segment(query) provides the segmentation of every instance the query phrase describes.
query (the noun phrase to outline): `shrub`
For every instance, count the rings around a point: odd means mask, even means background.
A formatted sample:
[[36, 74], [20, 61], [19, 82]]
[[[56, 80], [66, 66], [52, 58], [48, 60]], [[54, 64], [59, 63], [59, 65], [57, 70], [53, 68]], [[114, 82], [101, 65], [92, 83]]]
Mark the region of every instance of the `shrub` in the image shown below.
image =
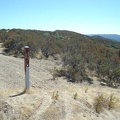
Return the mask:
[[109, 98], [108, 104], [108, 108], [111, 109], [115, 107], [115, 105], [120, 101], [113, 95], [115, 94], [111, 94]]
[[102, 108], [106, 108], [110, 109], [115, 108], [115, 106], [118, 102], [119, 100], [113, 95], [115, 94], [112, 94], [108, 97], [106, 97], [106, 96], [102, 94], [98, 96], [95, 98], [95, 100], [94, 104], [95, 110], [98, 114], [99, 113], [104, 109]]
[[56, 80], [56, 78], [61, 76], [61, 70], [60, 70], [55, 67], [52, 69], [48, 69], [48, 70], [53, 77], [52, 81], [53, 80]]
[[58, 90], [57, 92], [53, 92], [52, 99], [57, 100], [58, 100], [59, 96]]
[[95, 110], [98, 114], [99, 113], [101, 112], [104, 105], [104, 99], [103, 95], [101, 95], [95, 98]]
[[78, 96], [78, 94], [76, 92], [74, 95], [73, 93], [73, 98], [76, 100]]
[[85, 93], [87, 93], [88, 89], [87, 87], [85, 90]]

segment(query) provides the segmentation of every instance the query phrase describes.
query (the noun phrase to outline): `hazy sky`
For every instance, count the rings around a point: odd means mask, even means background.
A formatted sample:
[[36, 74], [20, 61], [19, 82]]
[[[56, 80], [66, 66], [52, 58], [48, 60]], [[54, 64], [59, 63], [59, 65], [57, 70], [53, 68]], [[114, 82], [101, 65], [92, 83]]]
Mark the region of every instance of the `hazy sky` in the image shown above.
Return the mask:
[[120, 0], [0, 0], [0, 29], [4, 29], [2, 28], [9, 29], [16, 28], [27, 29], [48, 30], [54, 31], [55, 30], [68, 30], [77, 32], [85, 34], [97, 33], [101, 33], [120, 34]]

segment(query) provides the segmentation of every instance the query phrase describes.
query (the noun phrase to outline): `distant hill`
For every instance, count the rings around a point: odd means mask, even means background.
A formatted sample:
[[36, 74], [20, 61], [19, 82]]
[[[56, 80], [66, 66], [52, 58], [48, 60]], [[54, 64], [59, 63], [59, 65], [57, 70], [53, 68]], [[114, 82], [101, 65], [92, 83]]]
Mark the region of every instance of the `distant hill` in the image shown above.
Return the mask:
[[120, 35], [116, 34], [90, 34], [90, 36], [99, 36], [110, 39], [120, 41]]
[[120, 42], [118, 41], [117, 41], [107, 38], [101, 36], [95, 35], [90, 37], [92, 38], [92, 39], [95, 43], [100, 44], [106, 46], [110, 48], [120, 49]]

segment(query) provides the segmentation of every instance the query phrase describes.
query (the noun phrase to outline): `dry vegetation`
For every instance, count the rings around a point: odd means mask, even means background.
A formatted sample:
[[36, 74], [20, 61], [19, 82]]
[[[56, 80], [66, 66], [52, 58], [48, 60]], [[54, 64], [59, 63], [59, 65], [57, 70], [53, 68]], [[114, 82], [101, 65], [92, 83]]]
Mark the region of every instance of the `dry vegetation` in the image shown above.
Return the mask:
[[64, 76], [69, 80], [67, 81], [76, 82], [81, 82], [86, 81], [91, 82], [86, 72], [86, 68], [87, 69], [91, 71], [95, 71], [100, 79], [105, 81], [108, 86], [114, 87], [118, 87], [120, 83], [120, 50], [119, 52], [120, 47], [120, 43], [118, 42], [99, 37], [90, 37], [80, 34], [74, 32], [66, 31], [56, 31], [52, 32], [46, 31], [28, 30], [14, 29], [10, 30], [6, 30], [2, 29], [4, 30], [0, 30], [0, 41], [3, 42], [3, 46], [6, 48], [5, 53], [9, 55], [13, 55], [16, 57], [23, 57], [23, 51], [22, 49], [24, 45], [28, 45], [30, 48], [30, 55], [33, 59], [35, 57], [40, 59], [45, 57], [47, 59], [52, 56], [55, 60], [61, 58], [63, 63], [63, 68], [61, 72], [59, 73], [54, 70], [53, 77], [54, 80], [57, 76], [57, 74], [60, 76]]
[[[2, 44], [7, 48], [3, 53], [4, 48], [0, 48], [0, 84], [0, 120], [103, 120], [101, 119], [110, 120], [119, 120], [120, 116], [120, 88], [119, 90], [120, 71], [118, 49], [99, 45], [91, 41], [89, 37], [71, 32], [65, 31], [46, 32], [38, 31], [33, 31], [11, 30], [7, 33], [4, 29], [0, 34]], [[32, 50], [31, 57], [35, 57], [34, 54], [43, 53], [43, 59], [38, 59], [34, 58], [30, 59], [30, 72], [31, 88], [29, 93], [24, 94], [20, 94], [24, 89], [24, 60], [20, 57], [22, 55], [21, 46], [28, 44]], [[103, 79], [111, 87], [101, 86], [99, 81]], [[18, 57], [6, 56], [9, 54], [17, 56]], [[37, 42], [40, 41], [40, 43]]]
[[97, 113], [99, 113], [104, 109], [102, 108], [106, 108], [110, 110], [110, 109], [114, 109], [116, 105], [117, 105], [119, 101], [114, 95], [115, 94], [111, 94], [108, 98], [106, 95], [100, 94], [102, 95], [98, 95], [95, 99], [95, 103], [94, 106]]

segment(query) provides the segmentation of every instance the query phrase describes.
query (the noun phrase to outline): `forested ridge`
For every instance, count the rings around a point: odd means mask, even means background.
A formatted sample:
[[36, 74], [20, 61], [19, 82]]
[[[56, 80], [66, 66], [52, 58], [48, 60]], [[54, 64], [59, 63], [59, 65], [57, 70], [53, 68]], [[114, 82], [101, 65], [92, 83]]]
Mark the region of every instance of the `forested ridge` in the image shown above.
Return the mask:
[[98, 36], [94, 36], [92, 37], [77, 33], [69, 31], [61, 30], [57, 30], [52, 32], [50, 31], [28, 30], [16, 29], [14, 29], [8, 30], [4, 29], [0, 29], [0, 41], [6, 49], [5, 51], [7, 55], [13, 55], [17, 57], [23, 56], [23, 49], [22, 51], [23, 46], [28, 45], [30, 48], [30, 57], [33, 58], [37, 55], [41, 53], [47, 59], [50, 55], [51, 56], [55, 59], [60, 59], [55, 56], [59, 55], [62, 59], [63, 63], [63, 69], [59, 71], [58, 71], [57, 75], [60, 76], [65, 76], [69, 81], [76, 82], [81, 82], [86, 79], [89, 83], [89, 79], [86, 70], [95, 71], [98, 77], [102, 79], [106, 77], [106, 82], [108, 86], [117, 87], [120, 83], [120, 42], [114, 41], [104, 38]]

